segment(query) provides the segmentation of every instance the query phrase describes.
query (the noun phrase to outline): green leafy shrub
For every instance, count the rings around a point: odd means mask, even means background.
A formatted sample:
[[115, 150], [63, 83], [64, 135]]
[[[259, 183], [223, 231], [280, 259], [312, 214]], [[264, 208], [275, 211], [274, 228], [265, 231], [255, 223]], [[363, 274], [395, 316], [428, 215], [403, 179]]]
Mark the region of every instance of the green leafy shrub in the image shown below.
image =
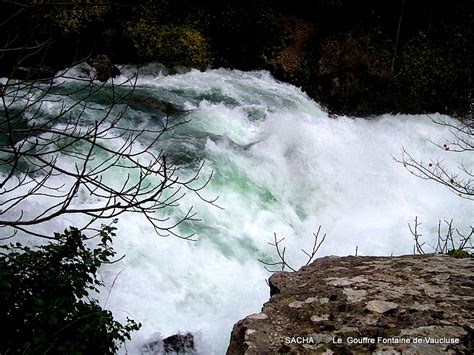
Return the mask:
[[71, 8], [65, 7], [57, 7], [52, 15], [52, 19], [58, 27], [66, 33], [72, 32], [77, 33], [86, 28], [89, 23], [97, 21], [102, 21], [104, 16], [110, 9], [110, 7], [102, 5], [92, 6], [76, 5]]
[[464, 249], [451, 249], [447, 254], [455, 258], [468, 258], [473, 256], [466, 250]]
[[110, 311], [102, 309], [97, 300], [90, 297], [103, 283], [97, 279], [97, 271], [102, 264], [110, 262], [116, 253], [111, 246], [111, 239], [115, 234], [115, 227], [103, 226], [100, 235], [101, 240], [95, 249], [89, 249], [84, 243], [86, 238], [75, 228], [71, 228], [62, 234], [55, 233], [56, 242], [33, 249], [19, 243], [1, 247], [0, 266], [0, 320], [4, 327], [0, 341], [0, 353], [41, 354], [45, 353], [64, 354], [115, 354], [121, 343], [130, 338], [130, 332], [139, 329], [140, 325], [129, 319], [125, 325], [115, 321]]
[[145, 60], [155, 60], [161, 62], [166, 65], [181, 65], [199, 68], [205, 68], [211, 65], [212, 61], [212, 57], [205, 37], [199, 31], [185, 25], [157, 25], [143, 18], [128, 27], [127, 31], [140, 57]]
[[33, 11], [35, 21], [39, 22], [42, 26], [50, 27], [50, 30], [59, 30], [61, 34], [79, 33], [85, 29], [92, 23], [97, 22], [102, 22], [105, 16], [111, 9], [109, 1], [96, 1], [93, 3], [70, 0], [62, 1], [57, 3], [40, 0], [30, 0], [29, 4]]

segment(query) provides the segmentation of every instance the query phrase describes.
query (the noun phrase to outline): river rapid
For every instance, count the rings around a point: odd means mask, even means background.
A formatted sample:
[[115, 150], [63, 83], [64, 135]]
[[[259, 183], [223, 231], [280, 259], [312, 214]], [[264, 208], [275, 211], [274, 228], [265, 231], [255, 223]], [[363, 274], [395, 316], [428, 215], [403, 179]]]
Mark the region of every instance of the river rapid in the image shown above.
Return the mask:
[[[118, 263], [102, 267], [101, 275], [107, 286], [100, 296], [101, 302], [120, 320], [130, 317], [144, 325], [125, 346], [129, 354], [139, 353], [143, 344], [181, 332], [195, 333], [197, 352], [203, 354], [225, 354], [233, 324], [247, 315], [258, 312], [270, 294], [265, 280], [271, 275], [259, 260], [277, 260], [275, 248], [270, 245], [275, 233], [286, 248], [288, 262], [296, 268], [304, 264], [308, 258], [300, 249], [311, 250], [314, 234], [321, 225], [321, 234], [327, 235], [317, 255], [354, 255], [356, 248], [359, 255], [397, 255], [413, 253], [413, 241], [408, 226], [417, 215], [422, 224], [419, 229], [428, 244], [435, 242], [439, 220], [454, 220], [454, 225], [464, 232], [473, 223], [473, 202], [459, 197], [438, 184], [415, 177], [399, 163], [402, 147], [419, 159], [439, 158], [455, 170], [460, 159], [468, 166], [474, 167], [474, 157], [445, 152], [431, 142], [443, 143], [451, 138], [449, 129], [432, 121], [452, 119], [439, 115], [387, 115], [371, 118], [331, 117], [299, 88], [277, 81], [266, 71], [245, 72], [220, 69], [203, 72], [193, 70], [184, 74], [166, 75], [140, 75], [136, 83], [136, 93], [149, 99], [131, 104], [122, 120], [135, 127], [149, 127], [164, 116], [150, 102], [150, 98], [164, 101], [184, 110], [188, 122], [165, 135], [152, 149], [164, 151], [170, 159], [176, 158], [183, 176], [191, 176], [202, 162], [201, 178], [214, 174], [202, 194], [207, 198], [219, 197], [216, 207], [199, 199], [196, 195], [188, 194], [169, 213], [178, 220], [193, 205], [200, 221], [183, 223], [176, 228], [181, 234], [194, 233], [196, 241], [186, 241], [173, 237], [159, 238], [144, 217], [137, 214], [124, 214], [119, 219], [114, 247], [125, 258]], [[61, 230], [77, 222], [77, 217], [66, 217], [47, 227]], [[148, 137], [144, 134], [142, 144], [146, 145]], [[125, 67], [124, 75], [134, 69]], [[57, 110], [52, 102], [48, 109]], [[93, 203], [84, 198], [82, 204]]]

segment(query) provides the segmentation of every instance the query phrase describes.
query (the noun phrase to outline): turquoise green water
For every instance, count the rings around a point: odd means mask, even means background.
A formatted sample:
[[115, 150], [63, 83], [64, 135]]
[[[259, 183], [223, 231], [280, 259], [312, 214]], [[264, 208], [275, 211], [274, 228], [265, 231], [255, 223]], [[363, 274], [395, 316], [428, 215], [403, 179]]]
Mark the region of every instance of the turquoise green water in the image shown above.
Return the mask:
[[[151, 148], [156, 152], [164, 150], [169, 159], [180, 167], [180, 177], [190, 177], [202, 163], [201, 182], [213, 172], [213, 179], [203, 192], [206, 198], [218, 197], [218, 208], [204, 202], [192, 194], [186, 194], [178, 206], [162, 212], [173, 223], [193, 205], [200, 220], [181, 224], [177, 231], [184, 235], [194, 232], [197, 241], [189, 242], [172, 237], [159, 238], [143, 216], [137, 214], [121, 215], [115, 246], [125, 257], [122, 262], [103, 268], [102, 275], [109, 287], [119, 273], [106, 304], [120, 320], [130, 316], [144, 325], [127, 346], [129, 353], [138, 353], [144, 342], [186, 331], [196, 333], [198, 352], [205, 354], [224, 354], [233, 324], [248, 314], [258, 312], [270, 294], [264, 280], [270, 276], [258, 259], [270, 260], [276, 256], [270, 244], [274, 233], [285, 238], [289, 262], [298, 267], [306, 262], [302, 249], [312, 249], [312, 235], [320, 225], [327, 236], [319, 255], [353, 255], [357, 246], [359, 255], [383, 255], [411, 253], [413, 244], [407, 225], [417, 215], [423, 222], [423, 236], [435, 236], [438, 219], [454, 218], [459, 229], [472, 224], [473, 203], [457, 197], [438, 185], [415, 178], [392, 158], [399, 156], [402, 146], [418, 157], [439, 157], [455, 168], [457, 157], [439, 150], [427, 140], [442, 141], [449, 137], [449, 131], [423, 116], [389, 115], [370, 120], [341, 117], [333, 119], [296, 87], [276, 81], [266, 72], [241, 72], [222, 69], [163, 77], [139, 77], [134, 99], [125, 98], [129, 88], [120, 88], [125, 100], [114, 109], [117, 114], [127, 107], [121, 126], [133, 128], [159, 128], [166, 117], [158, 108], [161, 102], [171, 103], [187, 113], [171, 115], [170, 122], [190, 121], [165, 135]], [[81, 123], [85, 126], [97, 119], [97, 108], [107, 104], [111, 98], [102, 93], [91, 98]], [[65, 218], [44, 228], [59, 230], [82, 221], [80, 217]], [[125, 176], [123, 170], [115, 169], [102, 177], [112, 184], [120, 184]], [[100, 203], [83, 194], [75, 201], [79, 205]], [[44, 109], [45, 117], [59, 110], [52, 102]], [[144, 133], [138, 143], [144, 146], [154, 138]], [[32, 208], [40, 208], [47, 203], [39, 199], [31, 203]], [[465, 156], [465, 164], [474, 166], [473, 156]], [[149, 177], [150, 184], [159, 184], [160, 180]], [[70, 82], [65, 86], [72, 90], [77, 83]], [[106, 144], [121, 146], [119, 139]], [[73, 164], [72, 160], [64, 158], [62, 164]], [[97, 164], [106, 157], [99, 154]]]

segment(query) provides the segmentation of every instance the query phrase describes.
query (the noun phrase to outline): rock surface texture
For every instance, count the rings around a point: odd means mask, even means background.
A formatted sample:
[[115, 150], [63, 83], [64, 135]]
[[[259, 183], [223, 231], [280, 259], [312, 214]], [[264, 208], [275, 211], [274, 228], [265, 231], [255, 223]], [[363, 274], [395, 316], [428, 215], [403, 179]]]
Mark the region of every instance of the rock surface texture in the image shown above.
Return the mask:
[[327, 257], [319, 259], [296, 272], [277, 272], [269, 278], [271, 298], [263, 307], [261, 313], [250, 315], [234, 325], [227, 354], [304, 353], [349, 354], [369, 353], [388, 354], [474, 354], [474, 258], [458, 259], [443, 255], [426, 255], [420, 256], [386, 257]]

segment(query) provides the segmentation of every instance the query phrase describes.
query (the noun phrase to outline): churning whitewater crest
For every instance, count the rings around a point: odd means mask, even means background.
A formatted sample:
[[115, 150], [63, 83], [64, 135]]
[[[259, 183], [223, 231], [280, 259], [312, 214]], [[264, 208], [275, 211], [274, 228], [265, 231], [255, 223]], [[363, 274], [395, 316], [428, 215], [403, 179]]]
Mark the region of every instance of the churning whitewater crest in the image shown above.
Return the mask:
[[[417, 216], [424, 223], [420, 229], [425, 238], [435, 237], [438, 219], [454, 219], [455, 225], [462, 230], [472, 225], [473, 209], [472, 202], [461, 199], [439, 185], [416, 178], [392, 158], [401, 156], [402, 146], [417, 158], [438, 158], [456, 170], [459, 156], [442, 151], [429, 141], [445, 142], [450, 134], [447, 128], [436, 124], [427, 116], [387, 115], [370, 120], [344, 117], [331, 118], [298, 88], [275, 80], [266, 71], [244, 72], [220, 69], [166, 76], [139, 76], [135, 93], [147, 99], [129, 106], [124, 123], [134, 127], [151, 127], [159, 117], [153, 99], [164, 101], [184, 110], [190, 122], [163, 137], [155, 148], [164, 150], [170, 158], [180, 157], [184, 174], [192, 175], [199, 163], [204, 161], [203, 178], [213, 171], [214, 175], [204, 194], [210, 197], [219, 196], [219, 209], [203, 202], [195, 196], [187, 195], [173, 212], [179, 217], [193, 204], [201, 221], [180, 225], [180, 233], [196, 232], [197, 242], [188, 242], [175, 238], [158, 238], [145, 219], [136, 214], [124, 215], [119, 220], [115, 249], [126, 256], [121, 262], [103, 267], [102, 276], [113, 289], [104, 293], [104, 302], [121, 321], [129, 316], [144, 325], [127, 345], [128, 353], [139, 353], [142, 345], [159, 337], [189, 331], [198, 335], [197, 352], [205, 354], [225, 354], [233, 324], [248, 314], [259, 312], [269, 293], [265, 280], [270, 276], [258, 259], [275, 260], [275, 250], [269, 245], [274, 233], [285, 238], [289, 262], [298, 267], [307, 261], [301, 249], [311, 250], [313, 234], [321, 226], [327, 237], [320, 250], [320, 256], [354, 254], [356, 246], [360, 255], [411, 254], [413, 245], [407, 225]], [[463, 156], [465, 166], [474, 167], [473, 156]], [[444, 118], [434, 114], [432, 118]], [[75, 223], [65, 220], [66, 225]]]
[[[407, 226], [417, 215], [423, 223], [423, 236], [435, 236], [438, 219], [454, 218], [457, 227], [468, 227], [472, 221], [472, 203], [459, 198], [440, 186], [416, 178], [394, 161], [403, 147], [418, 157], [440, 157], [456, 169], [455, 157], [436, 148], [429, 140], [443, 142], [449, 135], [449, 130], [434, 123], [427, 116], [389, 115], [370, 120], [341, 117], [333, 119], [296, 87], [276, 81], [266, 72], [239, 72], [220, 69], [204, 72], [192, 71], [185, 74], [160, 77], [140, 77], [137, 82], [140, 91], [189, 110], [189, 121], [162, 144], [178, 154], [186, 154], [190, 168], [203, 159], [206, 163], [204, 174], [214, 171], [214, 177], [205, 192], [210, 196], [219, 195], [220, 210], [191, 197], [181, 203], [182, 212], [191, 204], [195, 205], [202, 222], [182, 226], [183, 232], [195, 231], [199, 241], [192, 243], [175, 239], [157, 240], [148, 225], [135, 216], [121, 218], [120, 237], [114, 244], [128, 256], [121, 264], [105, 271], [111, 277], [124, 268], [109, 298], [109, 305], [117, 314], [126, 310], [145, 325], [133, 341], [138, 345], [155, 331], [167, 336], [180, 331], [198, 332], [202, 338], [201, 353], [225, 353], [232, 325], [246, 315], [257, 312], [268, 297], [268, 289], [264, 281], [269, 275], [257, 259], [273, 259], [275, 252], [269, 244], [274, 232], [285, 240], [290, 260], [296, 267], [306, 262], [300, 248], [311, 249], [312, 235], [320, 224], [328, 236], [320, 251], [320, 256], [353, 254], [357, 245], [360, 255], [383, 255], [411, 253], [413, 244]], [[473, 157], [465, 157], [464, 163], [473, 166]], [[149, 114], [143, 114], [142, 120], [151, 119]]]

